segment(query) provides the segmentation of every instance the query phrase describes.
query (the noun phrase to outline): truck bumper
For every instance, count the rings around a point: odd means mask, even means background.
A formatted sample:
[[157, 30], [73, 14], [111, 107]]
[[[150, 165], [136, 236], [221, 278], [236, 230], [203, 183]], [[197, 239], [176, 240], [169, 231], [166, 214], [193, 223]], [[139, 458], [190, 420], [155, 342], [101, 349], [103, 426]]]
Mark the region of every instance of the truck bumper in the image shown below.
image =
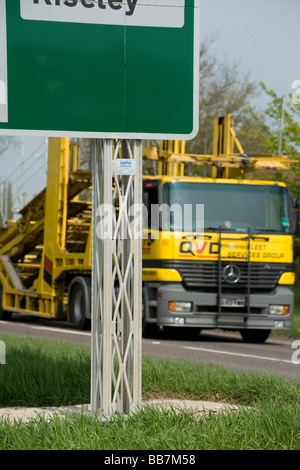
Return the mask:
[[[166, 283], [158, 288], [157, 292], [158, 296], [157, 307], [157, 321], [158, 325], [166, 326], [195, 327], [213, 329], [213, 328], [230, 329], [260, 328], [271, 329], [291, 329], [292, 323], [294, 304], [294, 295], [291, 289], [287, 286], [277, 286], [272, 293], [250, 294], [250, 309], [247, 308], [247, 296], [239, 294], [223, 295], [226, 297], [244, 299], [246, 307], [223, 307], [219, 310], [218, 303], [218, 296], [214, 293], [204, 293], [195, 291], [187, 290], [179, 283]], [[191, 303], [191, 311], [187, 312], [177, 311], [171, 311], [169, 308], [169, 302], [176, 303], [184, 302]], [[289, 310], [288, 314], [270, 314], [270, 305], [289, 305]]]

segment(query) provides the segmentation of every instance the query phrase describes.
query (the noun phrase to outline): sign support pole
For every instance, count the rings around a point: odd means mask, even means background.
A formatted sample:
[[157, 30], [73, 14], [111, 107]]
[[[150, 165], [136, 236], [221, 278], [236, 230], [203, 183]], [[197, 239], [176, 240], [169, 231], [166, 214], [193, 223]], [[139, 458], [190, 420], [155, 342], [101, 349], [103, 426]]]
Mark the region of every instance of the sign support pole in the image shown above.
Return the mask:
[[142, 299], [142, 142], [137, 140], [128, 140], [96, 139], [94, 143], [92, 220], [93, 226], [92, 261], [92, 334], [91, 367], [91, 411], [108, 416], [116, 412], [127, 413], [136, 409], [141, 405], [141, 387]]

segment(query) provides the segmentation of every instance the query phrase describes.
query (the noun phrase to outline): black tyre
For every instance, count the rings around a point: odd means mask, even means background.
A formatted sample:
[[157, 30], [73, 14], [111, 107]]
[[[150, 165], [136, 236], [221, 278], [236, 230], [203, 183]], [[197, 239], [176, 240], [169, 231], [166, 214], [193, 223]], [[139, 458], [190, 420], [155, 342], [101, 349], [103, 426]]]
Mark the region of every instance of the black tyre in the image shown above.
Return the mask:
[[159, 331], [156, 323], [148, 323], [146, 320], [149, 315], [149, 311], [148, 298], [147, 291], [144, 287], [143, 289], [142, 298], [142, 336], [146, 338], [149, 337], [155, 337]]
[[3, 310], [2, 303], [2, 285], [0, 285], [0, 321], [7, 321], [11, 319], [12, 312], [7, 311]]
[[68, 304], [69, 318], [71, 322], [75, 327], [75, 328], [81, 330], [90, 328], [91, 293], [91, 283], [89, 277], [84, 277], [76, 276], [72, 281], [69, 288], [69, 297]]
[[245, 342], [250, 343], [261, 343], [265, 342], [268, 338], [272, 330], [268, 329], [260, 329], [262, 330], [256, 329], [245, 329], [240, 331], [242, 337]]

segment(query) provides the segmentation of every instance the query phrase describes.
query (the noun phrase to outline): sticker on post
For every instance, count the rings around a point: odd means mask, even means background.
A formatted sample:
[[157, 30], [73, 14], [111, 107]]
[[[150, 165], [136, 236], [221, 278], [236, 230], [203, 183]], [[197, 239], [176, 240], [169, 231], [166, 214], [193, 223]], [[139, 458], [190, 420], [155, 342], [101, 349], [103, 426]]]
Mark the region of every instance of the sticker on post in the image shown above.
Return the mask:
[[115, 171], [116, 175], [131, 176], [135, 175], [136, 173], [136, 164], [135, 160], [129, 159], [117, 159], [115, 165]]

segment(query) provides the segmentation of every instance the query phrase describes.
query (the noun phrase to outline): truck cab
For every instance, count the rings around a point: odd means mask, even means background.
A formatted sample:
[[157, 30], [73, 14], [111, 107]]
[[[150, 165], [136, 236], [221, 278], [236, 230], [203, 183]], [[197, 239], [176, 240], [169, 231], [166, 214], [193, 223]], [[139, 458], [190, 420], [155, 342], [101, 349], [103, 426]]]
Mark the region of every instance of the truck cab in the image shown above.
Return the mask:
[[293, 264], [293, 245], [292, 234], [295, 229], [292, 199], [285, 184], [271, 181], [203, 178], [189, 177], [164, 177], [144, 178], [144, 203], [147, 209], [147, 234], [143, 241], [144, 327], [156, 324], [162, 326], [168, 331], [179, 329], [186, 331], [198, 331], [204, 328], [216, 328], [238, 330], [246, 341], [261, 342], [266, 340], [272, 329], [292, 328], [294, 296], [292, 289], [294, 281]]

